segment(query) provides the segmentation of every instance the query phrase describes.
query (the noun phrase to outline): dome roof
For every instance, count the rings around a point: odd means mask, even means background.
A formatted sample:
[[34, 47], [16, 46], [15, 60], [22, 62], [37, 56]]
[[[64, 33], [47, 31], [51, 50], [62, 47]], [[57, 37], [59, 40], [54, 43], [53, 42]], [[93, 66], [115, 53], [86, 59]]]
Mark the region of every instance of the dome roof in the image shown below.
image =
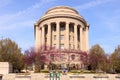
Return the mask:
[[78, 14], [78, 12], [74, 9], [67, 6], [59, 6], [51, 8], [46, 12], [46, 14], [55, 13], [63, 12], [66, 13], [71, 13]]
[[80, 16], [78, 12], [74, 9], [70, 7], [66, 6], [59, 6], [51, 8], [44, 14], [46, 15], [42, 16], [42, 18], [47, 17], [53, 15], [55, 16], [60, 15], [64, 15], [65, 16], [66, 15], [71, 16], [75, 16], [83, 18], [84, 17]]
[[66, 6], [59, 6], [51, 8], [45, 13], [46, 14], [42, 16], [39, 21], [38, 20], [36, 24], [40, 24], [42, 22], [47, 19], [56, 18], [61, 18], [62, 17], [67, 18], [71, 18], [79, 20], [86, 24], [87, 23], [81, 15], [79, 15], [79, 13], [74, 9], [70, 7]]

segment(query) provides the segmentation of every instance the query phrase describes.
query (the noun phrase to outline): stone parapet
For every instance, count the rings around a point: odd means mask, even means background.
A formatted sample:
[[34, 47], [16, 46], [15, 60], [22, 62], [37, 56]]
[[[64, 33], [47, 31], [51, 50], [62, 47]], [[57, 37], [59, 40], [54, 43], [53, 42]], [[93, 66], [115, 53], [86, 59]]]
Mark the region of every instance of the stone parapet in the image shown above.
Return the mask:
[[[60, 74], [60, 80], [120, 80], [120, 75], [116, 74], [68, 74], [64, 75]], [[21, 75], [11, 74], [3, 75], [3, 79], [1, 80], [50, 80], [50, 77], [48, 73], [44, 74], [40, 73], [33, 73], [30, 75]]]
[[12, 71], [12, 64], [11, 64], [8, 62], [0, 62], [0, 74], [4, 75], [5, 74], [11, 73]]

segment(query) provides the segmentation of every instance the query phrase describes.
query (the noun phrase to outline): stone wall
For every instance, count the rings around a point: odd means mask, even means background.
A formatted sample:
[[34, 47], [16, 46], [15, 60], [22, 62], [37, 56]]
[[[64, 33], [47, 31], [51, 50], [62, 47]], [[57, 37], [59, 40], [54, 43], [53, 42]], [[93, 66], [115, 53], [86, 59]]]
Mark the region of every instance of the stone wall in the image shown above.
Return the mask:
[[8, 62], [0, 62], [0, 74], [4, 75], [5, 74], [11, 73], [12, 71], [12, 64], [11, 64]]
[[2, 80], [15, 80], [15, 74], [5, 74], [7, 75], [3, 75]]
[[[72, 74], [62, 75], [61, 73], [60, 80], [120, 80], [120, 75], [116, 74]], [[34, 73], [30, 75], [22, 75], [10, 74], [4, 75], [2, 80], [50, 80], [49, 77], [50, 79], [49, 74]], [[54, 80], [56, 80], [55, 78]]]

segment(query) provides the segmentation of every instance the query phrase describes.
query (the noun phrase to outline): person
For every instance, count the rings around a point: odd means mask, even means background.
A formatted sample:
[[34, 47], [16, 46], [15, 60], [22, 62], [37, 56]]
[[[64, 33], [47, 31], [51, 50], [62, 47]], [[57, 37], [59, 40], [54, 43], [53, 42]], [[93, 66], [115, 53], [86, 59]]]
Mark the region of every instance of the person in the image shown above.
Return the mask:
[[56, 80], [60, 80], [60, 74], [57, 70], [56, 75]]
[[64, 68], [62, 72], [63, 72], [63, 75], [67, 74], [66, 73], [66, 69]]
[[53, 79], [54, 80], [54, 74], [53, 71], [50, 71], [50, 80], [52, 80]]

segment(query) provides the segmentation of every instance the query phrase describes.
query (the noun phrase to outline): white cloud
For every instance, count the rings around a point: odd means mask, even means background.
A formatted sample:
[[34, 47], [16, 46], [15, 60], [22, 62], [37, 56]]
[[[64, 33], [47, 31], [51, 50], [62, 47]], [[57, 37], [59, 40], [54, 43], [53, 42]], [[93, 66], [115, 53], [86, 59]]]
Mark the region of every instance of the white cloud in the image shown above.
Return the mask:
[[34, 40], [33, 36], [34, 38], [33, 34], [34, 34], [33, 26], [35, 19], [35, 15], [37, 15], [36, 12], [38, 12], [39, 9], [39, 12], [42, 12], [43, 5], [44, 6], [52, 2], [57, 1], [55, 0], [38, 0], [40, 1], [35, 4], [23, 10], [16, 13], [14, 13], [14, 10], [12, 14], [5, 13], [4, 15], [0, 15], [0, 39], [1, 39], [3, 35], [3, 38], [9, 37], [10, 38], [16, 42], [17, 42], [20, 47], [21, 47], [23, 52], [24, 52], [24, 50], [32, 46], [34, 46]]
[[115, 0], [95, 0], [90, 2], [89, 2], [79, 6], [74, 7], [79, 10], [89, 9], [89, 8], [93, 7], [104, 4], [105, 3], [107, 3]]
[[[49, 3], [53, 1], [57, 1], [55, 0], [40, 0], [42, 1], [38, 2], [34, 5], [30, 7], [29, 7], [26, 9], [13, 14], [10, 14], [0, 15], [0, 30], [5, 29], [3, 30], [7, 29], [8, 30], [9, 29], [18, 28], [18, 24], [20, 26], [24, 25], [22, 26], [27, 25], [29, 25], [32, 21], [32, 25], [30, 26], [32, 26], [34, 22], [31, 20], [31, 21], [28, 19], [27, 19], [26, 15], [29, 16], [29, 14], [33, 13], [34, 16], [35, 14], [34, 15], [34, 10], [35, 10], [42, 7], [43, 5], [47, 5]], [[20, 19], [23, 18], [22, 20]]]
[[0, 0], [0, 8], [5, 6], [9, 4], [11, 1], [12, 0]]

